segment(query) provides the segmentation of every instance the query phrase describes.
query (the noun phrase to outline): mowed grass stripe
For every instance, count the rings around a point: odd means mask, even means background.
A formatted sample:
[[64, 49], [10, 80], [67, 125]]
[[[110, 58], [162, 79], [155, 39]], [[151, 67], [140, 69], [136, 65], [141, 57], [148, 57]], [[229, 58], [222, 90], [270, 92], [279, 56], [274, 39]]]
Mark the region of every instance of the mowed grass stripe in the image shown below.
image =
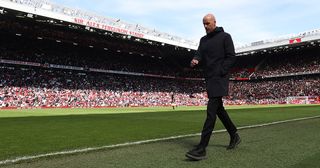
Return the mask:
[[291, 168], [315, 168], [320, 167], [319, 164], [320, 166], [320, 149], [319, 152], [314, 154], [309, 157], [304, 158], [303, 160], [296, 164], [290, 167]]
[[208, 159], [198, 162], [193, 162], [186, 159], [184, 155], [191, 147], [199, 141], [199, 137], [186, 138], [159, 142], [106, 150], [81, 154], [35, 160], [35, 161], [3, 166], [9, 168], [25, 168], [44, 167], [51, 168], [55, 167], [82, 168], [92, 167], [99, 168], [111, 167], [118, 168], [128, 167], [133, 168], [146, 168], [150, 167], [165, 168], [194, 168], [192, 167], [215, 168], [222, 167], [227, 168], [231, 168], [235, 167], [244, 168], [256, 167], [263, 168], [275, 167], [280, 168], [295, 168], [300, 166], [307, 167], [317, 167], [319, 162], [316, 158], [319, 153], [318, 143], [320, 140], [320, 134], [317, 133], [320, 126], [320, 118], [274, 125], [266, 127], [260, 127], [252, 129], [246, 129], [238, 131], [242, 138], [242, 142], [236, 150], [228, 151], [225, 148], [229, 141], [229, 137], [227, 133], [216, 133], [212, 139], [207, 149]]
[[[3, 165], [17, 163], [25, 161], [29, 161], [42, 158], [49, 157], [53, 157], [67, 155], [76, 154], [95, 151], [103, 150], [121, 147], [125, 147], [135, 145], [139, 145], [149, 143], [153, 143], [161, 141], [165, 141], [179, 139], [183, 138], [199, 136], [202, 134], [198, 133], [197, 133], [195, 134], [180, 135], [174, 136], [161, 138], [145, 140], [125, 143], [106, 146], [94, 147], [64, 151], [43, 154], [31, 156], [24, 156], [9, 160], [0, 161], [0, 165]], [[238, 127], [238, 130], [255, 128], [269, 126], [278, 124], [282, 124], [290, 122], [294, 122], [304, 120], [308, 120], [313, 119], [320, 118], [320, 114], [319, 116], [308, 117], [279, 121], [268, 123], [263, 124], [253, 125]], [[215, 133], [227, 132], [225, 131], [227, 130], [224, 129], [215, 131], [213, 132]]]
[[[143, 113], [86, 115], [58, 116], [29, 117], [7, 118], [0, 118], [0, 134], [1, 138], [0, 149], [0, 160], [13, 159], [20, 156], [27, 156], [62, 151], [92, 147], [96, 147], [129, 142], [173, 136], [178, 135], [191, 134], [200, 132], [205, 116], [205, 111], [175, 111], [177, 112]], [[319, 106], [310, 106], [306, 107], [294, 107], [245, 109], [229, 110], [229, 113], [238, 126], [252, 125], [257, 124], [303, 117], [315, 116], [320, 114]], [[216, 129], [224, 128], [218, 122]]]

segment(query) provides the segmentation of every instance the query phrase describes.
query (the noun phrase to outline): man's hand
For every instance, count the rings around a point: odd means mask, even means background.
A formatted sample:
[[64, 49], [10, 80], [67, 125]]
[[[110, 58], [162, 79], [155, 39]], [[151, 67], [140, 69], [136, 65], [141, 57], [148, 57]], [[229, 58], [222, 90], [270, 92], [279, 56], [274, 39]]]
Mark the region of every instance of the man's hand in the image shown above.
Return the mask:
[[192, 67], [196, 67], [194, 66], [198, 65], [199, 61], [195, 59], [192, 59], [190, 66]]

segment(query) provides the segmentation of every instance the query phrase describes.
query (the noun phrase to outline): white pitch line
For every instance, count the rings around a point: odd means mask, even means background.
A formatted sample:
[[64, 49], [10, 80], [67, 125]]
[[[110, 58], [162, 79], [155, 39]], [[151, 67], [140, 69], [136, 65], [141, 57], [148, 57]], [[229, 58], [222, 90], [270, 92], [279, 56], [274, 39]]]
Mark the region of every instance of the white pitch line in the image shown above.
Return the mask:
[[[154, 142], [169, 140], [182, 138], [198, 136], [202, 133], [194, 133], [196, 134], [191, 134], [174, 136], [162, 138], [152, 139], [133, 142], [130, 142], [112, 145], [103, 146], [99, 147], [95, 147], [80, 149], [71, 150], [67, 151], [56, 152], [44, 154], [29, 156], [18, 157], [14, 159], [11, 159], [0, 161], [0, 165], [4, 165], [9, 164], [36, 159], [52, 156], [66, 155], [70, 154], [74, 154], [87, 152], [113, 148], [120, 147], [130, 146], [135, 145], [144, 144]], [[279, 121], [269, 123], [253, 125], [239, 127], [238, 130], [254, 128], [267, 126], [297, 121], [319, 118], [320, 118], [320, 114], [319, 116], [307, 117], [294, 119]], [[213, 131], [213, 133], [226, 132], [226, 130], [224, 129], [222, 130]]]

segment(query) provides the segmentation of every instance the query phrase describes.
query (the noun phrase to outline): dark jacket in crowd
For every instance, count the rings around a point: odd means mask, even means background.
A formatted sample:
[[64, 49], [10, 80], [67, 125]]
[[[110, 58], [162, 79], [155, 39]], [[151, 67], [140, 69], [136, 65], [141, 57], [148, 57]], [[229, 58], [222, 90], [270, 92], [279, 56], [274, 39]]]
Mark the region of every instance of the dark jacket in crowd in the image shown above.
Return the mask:
[[209, 98], [214, 97], [219, 97], [228, 95], [229, 85], [229, 77], [228, 73], [230, 69], [236, 60], [235, 51], [232, 39], [230, 35], [224, 31], [222, 27], [216, 27], [214, 31], [201, 38], [198, 50], [194, 58], [200, 62], [204, 66], [206, 82], [208, 96]]

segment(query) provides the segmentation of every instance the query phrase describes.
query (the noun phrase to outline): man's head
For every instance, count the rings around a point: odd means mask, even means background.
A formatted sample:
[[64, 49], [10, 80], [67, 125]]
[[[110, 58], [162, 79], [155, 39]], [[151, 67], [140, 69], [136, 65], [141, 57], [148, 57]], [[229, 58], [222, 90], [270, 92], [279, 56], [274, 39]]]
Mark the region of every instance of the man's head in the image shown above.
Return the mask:
[[214, 30], [216, 27], [216, 20], [214, 15], [212, 14], [208, 14], [204, 16], [203, 20], [203, 24], [207, 34], [213, 31], [214, 31]]

